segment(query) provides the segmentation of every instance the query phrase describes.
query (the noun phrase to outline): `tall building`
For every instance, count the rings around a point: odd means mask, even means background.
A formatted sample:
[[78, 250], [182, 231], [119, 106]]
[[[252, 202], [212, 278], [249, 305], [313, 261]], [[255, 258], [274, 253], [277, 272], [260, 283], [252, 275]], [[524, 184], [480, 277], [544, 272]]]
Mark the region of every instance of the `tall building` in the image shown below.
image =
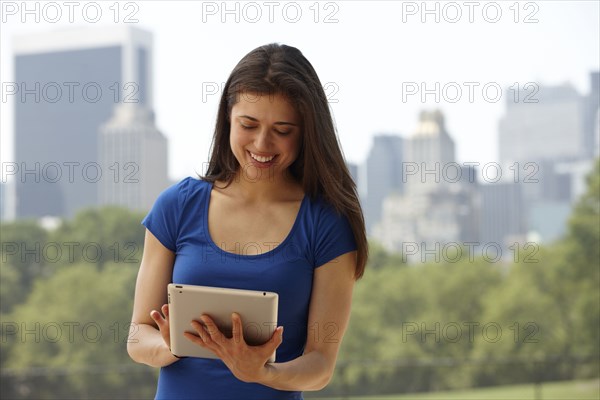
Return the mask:
[[4, 222], [6, 218], [6, 214], [7, 210], [6, 201], [7, 197], [6, 193], [7, 189], [7, 184], [5, 183], [1, 183], [0, 181], [0, 222]]
[[403, 178], [408, 192], [429, 192], [435, 188], [450, 182], [455, 175], [449, 176], [455, 173], [457, 178], [459, 173], [455, 161], [455, 145], [445, 128], [444, 115], [438, 110], [433, 111], [421, 111], [419, 123], [414, 133], [407, 144], [405, 153], [403, 169]]
[[472, 242], [478, 239], [480, 204], [477, 187], [476, 175], [473, 167], [464, 167], [454, 161], [454, 143], [445, 128], [443, 115], [439, 111], [421, 112], [418, 127], [412, 136], [407, 140], [404, 166], [405, 189], [403, 193], [391, 193], [384, 199], [382, 218], [373, 228], [373, 236], [389, 251], [405, 253], [409, 245], [414, 250], [409, 258], [406, 253], [407, 261], [419, 261], [424, 251], [439, 248], [450, 243], [460, 246], [465, 242]]
[[169, 185], [168, 174], [168, 161], [167, 140], [156, 127], [153, 112], [146, 108], [133, 103], [123, 103], [116, 108], [113, 117], [106, 123], [101, 126], [99, 138], [99, 158], [101, 167], [109, 176], [102, 180], [99, 193], [99, 204], [104, 205], [119, 205], [134, 210], [148, 211], [162, 190], [166, 189]]
[[528, 235], [542, 242], [549, 242], [559, 238], [566, 232], [566, 222], [572, 206], [584, 190], [586, 174], [591, 170], [593, 165], [592, 158], [598, 153], [595, 136], [598, 128], [599, 89], [600, 81], [598, 71], [590, 73], [591, 90], [587, 96], [582, 96], [569, 84], [558, 86], [543, 86], [520, 91], [516, 97], [509, 95], [506, 105], [506, 113], [499, 123], [499, 140], [500, 160], [506, 171], [519, 171], [514, 177], [521, 185], [523, 214]]
[[600, 142], [599, 138], [600, 124], [600, 71], [595, 71], [590, 73], [590, 91], [585, 100], [585, 135], [584, 139], [585, 143], [586, 155], [589, 158], [594, 158], [599, 156], [600, 150]]
[[510, 242], [516, 238], [523, 238], [527, 231], [526, 221], [527, 219], [523, 203], [522, 190], [523, 183], [507, 182], [498, 182], [488, 184], [480, 185], [482, 205], [480, 232], [480, 242], [484, 244], [498, 244], [504, 251], [513, 243]]
[[505, 114], [501, 119], [499, 125], [499, 150], [500, 162], [504, 166], [519, 162], [523, 163], [546, 159], [562, 159], [583, 157], [591, 151], [585, 148], [589, 141], [586, 131], [585, 106], [582, 96], [570, 85], [565, 84], [561, 86], [540, 86], [537, 92], [533, 87], [523, 89], [507, 97]]
[[112, 172], [102, 170], [98, 161], [98, 133], [100, 125], [112, 116], [115, 106], [123, 102], [133, 102], [152, 110], [152, 34], [132, 26], [114, 26], [74, 28], [17, 36], [14, 40], [15, 62], [15, 84], [18, 90], [15, 96], [15, 159], [21, 170], [16, 179], [16, 217], [71, 216], [82, 208], [98, 205], [100, 183]]
[[589, 172], [593, 170], [594, 161], [591, 157], [582, 159], [549, 161], [545, 160], [539, 162], [539, 184], [522, 184], [524, 189], [527, 213], [527, 222], [528, 232], [540, 242], [548, 243], [558, 239], [565, 235], [567, 231], [567, 223], [573, 207], [587, 188], [586, 178]]
[[598, 108], [594, 122], [595, 124], [594, 130], [594, 134], [593, 157], [596, 158], [600, 157], [600, 108]]
[[373, 145], [366, 161], [366, 182], [365, 217], [367, 231], [370, 235], [373, 225], [380, 221], [383, 202], [384, 198], [391, 193], [403, 194], [402, 172], [403, 152], [403, 138], [397, 135], [389, 134], [379, 134], [374, 136]]

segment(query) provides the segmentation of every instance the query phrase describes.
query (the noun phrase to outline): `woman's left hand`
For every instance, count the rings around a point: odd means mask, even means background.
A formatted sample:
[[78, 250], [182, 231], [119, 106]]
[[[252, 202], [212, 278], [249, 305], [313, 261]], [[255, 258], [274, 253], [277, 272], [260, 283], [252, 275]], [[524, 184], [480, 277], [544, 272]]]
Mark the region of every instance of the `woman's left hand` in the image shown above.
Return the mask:
[[278, 327], [268, 341], [262, 345], [251, 346], [246, 343], [243, 337], [243, 330], [241, 317], [236, 313], [232, 313], [232, 337], [228, 338], [220, 331], [212, 319], [207, 315], [202, 315], [200, 319], [206, 325], [205, 327], [197, 321], [192, 321], [191, 325], [198, 334], [184, 333], [185, 337], [199, 345], [210, 350], [218, 356], [238, 379], [245, 382], [258, 382], [267, 372], [267, 361], [275, 350], [279, 347], [283, 340], [283, 326]]

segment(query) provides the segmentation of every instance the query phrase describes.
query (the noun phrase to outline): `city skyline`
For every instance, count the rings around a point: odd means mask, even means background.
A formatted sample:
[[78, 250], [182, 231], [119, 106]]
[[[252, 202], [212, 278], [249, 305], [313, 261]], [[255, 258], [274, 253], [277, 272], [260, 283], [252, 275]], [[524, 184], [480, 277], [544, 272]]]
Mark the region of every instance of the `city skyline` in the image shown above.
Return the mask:
[[[402, 6], [379, 2], [373, 7], [360, 7], [361, 2], [339, 2], [335, 15], [337, 23], [327, 24], [322, 20], [336, 10], [320, 9], [319, 24], [312, 20], [314, 10], [304, 9], [303, 18], [296, 25], [276, 18], [274, 22], [250, 24], [245, 13], [237, 24], [231, 14], [223, 25], [217, 15], [202, 13], [201, 4], [179, 3], [167, 12], [162, 2], [139, 2], [136, 26], [150, 30], [155, 38], [154, 73], [156, 126], [169, 138], [169, 178], [176, 180], [200, 170], [207, 160], [218, 95], [208, 93], [218, 88], [241, 57], [256, 46], [273, 40], [299, 47], [314, 65], [330, 99], [344, 153], [349, 162], [361, 164], [365, 161], [374, 135], [380, 132], [394, 132], [406, 138], [415, 129], [421, 109], [440, 108], [446, 117], [448, 128], [457, 144], [457, 161], [483, 162], [499, 161], [497, 124], [505, 110], [506, 97], [515, 93], [509, 87], [522, 87], [529, 82], [548, 87], [569, 81], [581, 96], [589, 93], [588, 73], [598, 69], [598, 25], [592, 16], [598, 14], [598, 4], [591, 2], [574, 2], [567, 5], [538, 1], [537, 23], [529, 24], [523, 22], [526, 9], [521, 10], [520, 23], [513, 23], [514, 12], [506, 7], [499, 23], [488, 23], [475, 13], [475, 22], [461, 21], [455, 24], [445, 21], [446, 15], [437, 24], [431, 16], [424, 25], [417, 15], [407, 14]], [[14, 17], [2, 25], [2, 61], [0, 73], [2, 82], [14, 82], [11, 42], [15, 34], [67, 27], [71, 24], [17, 23]], [[1, 154], [3, 161], [13, 161], [12, 117], [14, 101], [2, 101]], [[504, 89], [503, 97], [496, 103], [482, 99], [480, 90], [487, 82]], [[168, 44], [179, 36], [197, 46], [183, 52]], [[431, 94], [422, 103], [420, 89], [433, 89], [438, 84], [441, 97], [439, 104]], [[324, 45], [319, 35], [342, 34], [347, 40]], [[474, 103], [468, 102], [468, 88], [463, 82], [478, 82]], [[456, 88], [453, 82], [463, 91], [461, 100], [455, 103], [447, 101]], [[298, 30], [308, 26], [314, 32], [303, 37], [296, 36]], [[193, 16], [207, 18], [205, 23], [191, 24]], [[212, 32], [211, 40], [194, 40], [205, 37], [204, 30]], [[252, 39], [239, 34], [252, 28]], [[420, 40], [397, 40], [411, 34]], [[354, 32], [357, 26], [362, 26], [363, 35]], [[481, 37], [472, 37], [473, 29], [481, 33]], [[370, 22], [368, 16], [374, 16], [377, 24]], [[364, 73], [370, 69], [378, 73]]]
[[[97, 205], [102, 198], [117, 198], [122, 196], [107, 196], [104, 191], [114, 192], [117, 183], [121, 184], [127, 171], [123, 170], [129, 161], [138, 168], [143, 167], [141, 174], [134, 174], [136, 180], [147, 176], [154, 169], [141, 157], [152, 156], [157, 158], [154, 164], [166, 168], [168, 163], [161, 164], [153, 151], [140, 157], [135, 150], [143, 145], [145, 134], [152, 136], [152, 129], [147, 129], [149, 123], [132, 128], [145, 131], [129, 134], [123, 122], [114, 131], [117, 135], [103, 135], [106, 140], [100, 140], [99, 132], [101, 125], [113, 117], [117, 110], [131, 104], [152, 109], [153, 92], [152, 35], [144, 30], [122, 27], [113, 30], [83, 29], [76, 35], [59, 32], [22, 36], [15, 43], [15, 73], [19, 85], [11, 85], [10, 90], [24, 94], [15, 105], [15, 164], [3, 163], [3, 171], [12, 170], [22, 179], [15, 179], [14, 194], [16, 200], [14, 214], [17, 218], [51, 216], [71, 217], [82, 208]], [[166, 184], [158, 177], [151, 184], [164, 188]], [[134, 118], [126, 118], [126, 114], [118, 113], [130, 125], [135, 125]], [[155, 199], [141, 199], [134, 203], [148, 205]], [[99, 150], [100, 141], [106, 145], [106, 155]], [[130, 153], [123, 158], [117, 154], [127, 149]], [[143, 179], [136, 187], [145, 187], [148, 183]], [[113, 142], [125, 148], [114, 151]], [[126, 102], [135, 93], [136, 103]], [[84, 98], [76, 98], [75, 94], [79, 89]], [[153, 198], [161, 191], [151, 189]], [[131, 178], [121, 190], [133, 184]], [[99, 164], [100, 158], [105, 158], [106, 163]]]

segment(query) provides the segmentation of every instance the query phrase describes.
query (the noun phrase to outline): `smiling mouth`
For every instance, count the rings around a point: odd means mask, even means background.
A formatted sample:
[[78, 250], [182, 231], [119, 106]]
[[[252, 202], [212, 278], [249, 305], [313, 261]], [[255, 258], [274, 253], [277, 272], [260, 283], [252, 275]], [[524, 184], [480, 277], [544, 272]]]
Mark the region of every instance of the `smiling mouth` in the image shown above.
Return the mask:
[[253, 153], [249, 151], [250, 152], [248, 152], [253, 159], [261, 163], [267, 163], [273, 160], [277, 155], [267, 156], [260, 156]]

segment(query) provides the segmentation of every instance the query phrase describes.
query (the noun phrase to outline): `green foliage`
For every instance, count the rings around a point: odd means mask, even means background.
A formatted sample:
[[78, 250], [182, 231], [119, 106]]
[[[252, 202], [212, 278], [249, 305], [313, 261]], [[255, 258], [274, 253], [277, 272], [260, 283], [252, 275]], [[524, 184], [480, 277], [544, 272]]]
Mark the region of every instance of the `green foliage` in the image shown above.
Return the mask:
[[107, 262], [121, 262], [139, 265], [144, 237], [144, 228], [140, 223], [144, 215], [130, 212], [125, 209], [116, 207], [107, 207], [99, 209], [89, 209], [78, 213], [72, 221], [67, 221], [52, 234], [52, 240], [61, 244], [72, 243], [73, 257], [69, 262], [89, 262], [95, 264], [100, 268]]
[[571, 247], [569, 254], [572, 265], [571, 270], [576, 279], [585, 280], [593, 280], [598, 281], [600, 274], [600, 158], [596, 160], [594, 170], [586, 177], [588, 188], [586, 192], [577, 203], [569, 221], [569, 230], [567, 240]]
[[[520, 257], [512, 263], [494, 263], [463, 257], [454, 262], [407, 265], [401, 255], [390, 254], [375, 242], [370, 243], [370, 258], [364, 277], [356, 283], [350, 323], [342, 344], [333, 381], [318, 395], [365, 394], [436, 390], [544, 380], [595, 377], [600, 375], [598, 361], [581, 365], [562, 361], [540, 364], [533, 361], [550, 356], [599, 359], [600, 350], [600, 164], [599, 160], [588, 180], [588, 190], [577, 203], [571, 216], [566, 237], [550, 246], [540, 247], [533, 257]], [[134, 363], [127, 357], [125, 340], [131, 312], [136, 274], [141, 257], [144, 229], [139, 223], [144, 216], [116, 208], [84, 211], [54, 231], [48, 232], [28, 221], [2, 225], [2, 263], [0, 267], [0, 314], [1, 320], [0, 363], [3, 372], [0, 398], [98, 398], [151, 397], [154, 393], [157, 371]], [[73, 243], [79, 243], [72, 260], [65, 257], [56, 262], [17, 251], [11, 243], [29, 250], [51, 243]], [[91, 261], [81, 250], [87, 243], [102, 249], [102, 254]]]
[[[119, 388], [122, 395], [130, 383], [130, 375], [121, 373], [119, 368], [129, 364], [128, 370], [137, 372], [138, 376], [148, 374], [143, 367], [135, 369], [126, 352], [126, 346], [137, 267], [124, 264], [107, 264], [101, 272], [87, 263], [61, 267], [51, 278], [38, 280], [31, 295], [25, 303], [15, 307], [14, 311], [3, 319], [3, 326], [11, 328], [11, 335], [4, 333], [11, 343], [7, 364], [15, 373], [25, 372], [37, 367], [50, 372], [54, 369], [69, 371], [95, 371], [94, 379], [82, 379], [81, 374], [71, 373], [64, 376], [48, 374], [47, 383], [55, 391], [60, 383], [68, 388], [69, 395], [79, 398], [92, 398], [107, 392], [108, 388]], [[59, 397], [57, 392], [48, 393], [46, 387], [38, 385], [25, 387], [28, 395], [36, 398]]]
[[[43, 272], [45, 263], [42, 254], [42, 250], [48, 238], [48, 233], [31, 220], [24, 220], [0, 225], [0, 237], [1, 245], [0, 252], [1, 262], [0, 264], [2, 269], [9, 264], [13, 266], [17, 273], [18, 277], [18, 283], [23, 291], [28, 291], [33, 283]], [[3, 310], [7, 307], [2, 306]], [[10, 274], [13, 272], [6, 272]]]
[[[464, 256], [454, 263], [432, 263], [407, 266], [389, 261], [390, 257], [377, 243], [371, 243], [370, 257], [365, 276], [356, 286], [350, 324], [340, 352], [336, 375], [324, 394], [354, 393], [359, 394], [421, 391], [472, 386], [599, 376], [598, 361], [580, 365], [567, 360], [574, 358], [599, 360], [600, 314], [600, 159], [588, 179], [588, 189], [577, 204], [570, 219], [568, 236], [549, 247], [526, 248], [514, 263], [490, 263], [481, 259], [469, 260]], [[535, 363], [550, 356], [557, 357], [556, 362]], [[462, 337], [456, 339], [459, 327]], [[448, 367], [444, 367], [444, 360], [449, 360]]]
[[[30, 221], [2, 225], [2, 264], [0, 270], [0, 315], [2, 322], [0, 348], [0, 364], [3, 372], [0, 398], [46, 398], [151, 397], [155, 389], [156, 371], [134, 363], [127, 355], [125, 341], [131, 316], [135, 279], [141, 256], [144, 228], [140, 223], [144, 216], [120, 208], [108, 207], [103, 209], [87, 210], [80, 213], [71, 221], [66, 221], [55, 231], [48, 232]], [[86, 253], [81, 250], [87, 245], [92, 249]], [[102, 253], [94, 252], [98, 247]]]
[[401, 255], [387, 252], [380, 244], [372, 240], [369, 244], [369, 266], [368, 264], [370, 270], [376, 270], [385, 267], [399, 268], [407, 265], [406, 263]]
[[19, 270], [14, 265], [7, 263], [3, 263], [0, 268], [0, 314], [4, 314], [10, 311], [14, 305], [23, 302], [26, 296], [27, 292], [21, 289]]

